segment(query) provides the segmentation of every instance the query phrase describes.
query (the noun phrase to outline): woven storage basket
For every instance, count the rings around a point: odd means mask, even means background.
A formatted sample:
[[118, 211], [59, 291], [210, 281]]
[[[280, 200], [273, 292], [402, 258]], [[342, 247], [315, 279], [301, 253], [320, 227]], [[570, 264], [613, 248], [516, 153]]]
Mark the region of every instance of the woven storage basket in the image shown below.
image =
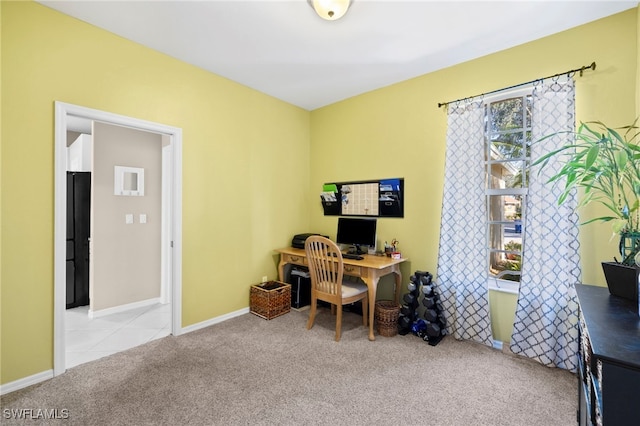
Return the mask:
[[276, 281], [269, 281], [264, 283], [250, 286], [250, 312], [265, 319], [269, 320], [276, 317], [290, 312], [291, 306], [291, 285]]
[[386, 300], [382, 300], [375, 303], [375, 314], [374, 314], [377, 330], [379, 334], [385, 337], [390, 337], [395, 336], [398, 332], [398, 326], [397, 326], [400, 308], [398, 304], [392, 301]]

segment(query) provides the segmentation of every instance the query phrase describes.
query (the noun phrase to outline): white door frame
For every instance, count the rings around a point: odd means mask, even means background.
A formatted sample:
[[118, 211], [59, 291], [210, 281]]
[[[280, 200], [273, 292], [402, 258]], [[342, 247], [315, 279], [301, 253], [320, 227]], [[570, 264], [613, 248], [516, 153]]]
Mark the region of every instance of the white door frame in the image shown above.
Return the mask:
[[[170, 193], [162, 195], [169, 195], [170, 203], [163, 203], [163, 218], [167, 217], [168, 221], [163, 223], [162, 237], [163, 251], [163, 278], [168, 280], [167, 287], [170, 291], [172, 314], [172, 335], [177, 336], [182, 333], [181, 316], [182, 238], [182, 129], [170, 126], [56, 101], [55, 106], [55, 170], [54, 245], [54, 377], [65, 372], [65, 321], [66, 299], [66, 208], [67, 186], [66, 180], [67, 146], [67, 116], [69, 115], [169, 136], [169, 149], [163, 149], [163, 158], [163, 179], [167, 177], [169, 182], [168, 189]], [[165, 172], [164, 165], [169, 166]], [[170, 277], [165, 276], [168, 271]]]

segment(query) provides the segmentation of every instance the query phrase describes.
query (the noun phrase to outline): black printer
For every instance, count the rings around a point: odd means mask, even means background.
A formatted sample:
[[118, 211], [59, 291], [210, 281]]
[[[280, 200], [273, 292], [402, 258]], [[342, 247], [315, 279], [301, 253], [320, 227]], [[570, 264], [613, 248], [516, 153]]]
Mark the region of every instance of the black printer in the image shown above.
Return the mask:
[[[312, 233], [305, 233], [303, 234], [298, 234], [293, 237], [291, 245], [292, 247], [297, 248], [304, 249], [306, 239], [311, 236], [317, 235], [321, 235], [322, 234]], [[324, 235], [324, 237], [329, 238], [328, 236]]]

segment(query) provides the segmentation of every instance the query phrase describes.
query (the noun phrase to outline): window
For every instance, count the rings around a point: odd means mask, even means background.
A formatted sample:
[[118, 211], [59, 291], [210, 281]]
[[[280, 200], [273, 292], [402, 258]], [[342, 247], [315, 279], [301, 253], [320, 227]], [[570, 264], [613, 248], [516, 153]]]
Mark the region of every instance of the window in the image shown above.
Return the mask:
[[485, 102], [485, 154], [486, 171], [485, 180], [487, 211], [487, 247], [488, 273], [491, 288], [517, 292], [524, 250], [523, 231], [524, 209], [528, 184], [528, 168], [530, 161], [532, 97], [530, 89], [526, 92], [512, 93], [507, 97], [495, 98]]

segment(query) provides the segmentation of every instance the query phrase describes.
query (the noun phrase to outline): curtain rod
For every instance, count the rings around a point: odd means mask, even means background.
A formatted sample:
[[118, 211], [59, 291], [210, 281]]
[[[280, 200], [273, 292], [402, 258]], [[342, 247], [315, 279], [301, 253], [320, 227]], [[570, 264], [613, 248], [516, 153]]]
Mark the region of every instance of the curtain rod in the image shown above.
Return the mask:
[[596, 69], [596, 63], [592, 62], [590, 66], [583, 66], [579, 68], [571, 70], [565, 72], [542, 78], [518, 84], [504, 88], [484, 93], [470, 97], [457, 99], [457, 100], [440, 103], [437, 104], [439, 108], [443, 106], [449, 105], [449, 104], [467, 99], [472, 99], [477, 97], [481, 97], [486, 95], [495, 93], [514, 88], [527, 85], [544, 79], [559, 77], [563, 75], [567, 75], [572, 73], [579, 72], [581, 77], [582, 77], [584, 71], [589, 69], [594, 70]]

